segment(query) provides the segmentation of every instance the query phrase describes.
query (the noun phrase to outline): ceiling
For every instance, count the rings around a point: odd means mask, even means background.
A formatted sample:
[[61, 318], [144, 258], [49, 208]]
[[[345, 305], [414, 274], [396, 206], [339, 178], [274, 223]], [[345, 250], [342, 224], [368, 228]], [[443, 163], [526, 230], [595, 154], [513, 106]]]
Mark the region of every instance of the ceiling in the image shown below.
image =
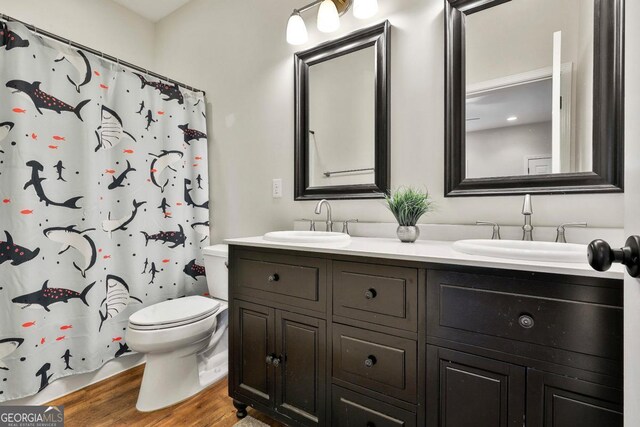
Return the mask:
[[[549, 79], [488, 91], [481, 94], [469, 95], [467, 99], [466, 110], [466, 130], [469, 132], [535, 123], [547, 122], [552, 120], [552, 80]], [[507, 121], [507, 117], [517, 116], [516, 121]]]
[[191, 0], [112, 0], [115, 2], [152, 22], [157, 22], [175, 11], [189, 2]]

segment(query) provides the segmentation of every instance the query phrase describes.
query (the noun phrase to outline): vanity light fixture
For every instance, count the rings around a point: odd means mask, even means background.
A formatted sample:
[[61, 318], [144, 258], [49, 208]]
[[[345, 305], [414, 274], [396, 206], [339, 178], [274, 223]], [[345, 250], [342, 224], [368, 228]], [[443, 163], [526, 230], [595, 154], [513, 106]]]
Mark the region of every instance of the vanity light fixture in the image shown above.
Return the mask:
[[320, 4], [317, 16], [317, 27], [319, 31], [326, 33], [331, 33], [338, 30], [340, 26], [339, 14], [337, 8], [335, 4], [332, 0], [323, 0]]
[[353, 4], [354, 12], [354, 16], [359, 19], [367, 19], [375, 15], [378, 10], [378, 0], [316, 0], [298, 9], [294, 9], [288, 21], [286, 33], [286, 39], [289, 44], [294, 45], [302, 45], [308, 41], [308, 33], [303, 19], [301, 13], [305, 12], [319, 5], [317, 17], [317, 29], [322, 32], [329, 33], [337, 31], [340, 26], [340, 22], [339, 17], [346, 13]]
[[518, 117], [516, 116], [511, 116], [507, 118], [507, 121], [517, 121], [518, 119]]

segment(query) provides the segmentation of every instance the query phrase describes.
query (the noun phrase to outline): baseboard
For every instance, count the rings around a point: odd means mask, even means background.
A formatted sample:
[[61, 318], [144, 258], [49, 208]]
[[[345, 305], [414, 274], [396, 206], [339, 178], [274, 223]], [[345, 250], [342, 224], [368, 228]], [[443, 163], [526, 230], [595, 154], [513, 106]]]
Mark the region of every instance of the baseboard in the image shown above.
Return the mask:
[[95, 371], [66, 377], [60, 379], [53, 382], [43, 391], [35, 395], [3, 402], [0, 402], [0, 406], [15, 405], [43, 405], [66, 395], [101, 381], [130, 369], [144, 363], [145, 359], [143, 354], [135, 354], [124, 356], [111, 360]]

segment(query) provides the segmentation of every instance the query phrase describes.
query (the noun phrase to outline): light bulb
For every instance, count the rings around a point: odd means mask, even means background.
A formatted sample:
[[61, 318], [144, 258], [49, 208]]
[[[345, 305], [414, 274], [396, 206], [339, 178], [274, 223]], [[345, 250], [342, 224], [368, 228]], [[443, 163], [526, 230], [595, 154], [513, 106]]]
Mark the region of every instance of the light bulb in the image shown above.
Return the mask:
[[286, 39], [289, 44], [294, 45], [301, 45], [307, 42], [308, 38], [308, 33], [304, 21], [300, 15], [298, 11], [294, 11], [290, 17], [288, 21], [286, 33]]
[[317, 27], [319, 31], [326, 33], [330, 33], [335, 31], [339, 29], [340, 24], [338, 11], [335, 5], [332, 0], [324, 0], [320, 5], [317, 17]]
[[378, 11], [378, 4], [377, 0], [354, 0], [353, 10], [354, 16], [358, 19], [367, 19], [375, 15]]

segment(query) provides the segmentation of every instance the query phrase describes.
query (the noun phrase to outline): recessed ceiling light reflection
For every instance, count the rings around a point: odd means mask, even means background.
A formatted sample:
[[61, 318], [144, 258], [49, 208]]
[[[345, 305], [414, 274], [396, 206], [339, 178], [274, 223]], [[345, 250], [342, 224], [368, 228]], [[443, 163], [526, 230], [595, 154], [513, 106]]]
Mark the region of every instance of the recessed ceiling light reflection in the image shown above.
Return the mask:
[[507, 121], [513, 122], [511, 121], [517, 121], [518, 119], [518, 117], [516, 116], [511, 116], [507, 118]]

